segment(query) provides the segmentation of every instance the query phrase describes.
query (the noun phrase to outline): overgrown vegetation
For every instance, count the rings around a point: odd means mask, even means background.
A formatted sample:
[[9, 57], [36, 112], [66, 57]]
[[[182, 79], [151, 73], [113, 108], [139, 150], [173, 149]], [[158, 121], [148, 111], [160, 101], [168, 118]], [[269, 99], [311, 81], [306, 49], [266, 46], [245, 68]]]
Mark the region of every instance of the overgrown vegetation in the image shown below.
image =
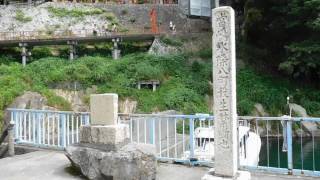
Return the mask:
[[[79, 82], [84, 87], [90, 87], [93, 85], [97, 85], [99, 93], [112, 92], [118, 93], [122, 99], [127, 97], [138, 101], [138, 112], [144, 112], [161, 111], [169, 109], [173, 109], [187, 114], [199, 112], [211, 112], [211, 107], [207, 104], [206, 95], [212, 96], [212, 89], [209, 82], [212, 81], [211, 73], [212, 73], [211, 55], [208, 50], [204, 50], [192, 55], [193, 58], [201, 56], [208, 59], [199, 61], [189, 61], [189, 56], [183, 54], [171, 56], [155, 56], [143, 54], [131, 54], [124, 57], [119, 61], [115, 61], [108, 57], [83, 57], [71, 62], [66, 59], [49, 57], [40, 59], [33, 62], [23, 69], [20, 64], [16, 63], [4, 64], [0, 65], [0, 108], [3, 109], [12, 102], [14, 98], [27, 90], [37, 91], [46, 96], [50, 105], [63, 109], [70, 109], [70, 105], [60, 98], [55, 96], [47, 87], [52, 84], [71, 82]], [[237, 89], [238, 93], [238, 112], [241, 116], [251, 114], [254, 104], [258, 102], [263, 104], [267, 111], [273, 115], [277, 115], [286, 113], [286, 96], [293, 96], [293, 102], [300, 104], [305, 107], [310, 115], [320, 116], [320, 91], [304, 87], [300, 87], [290, 83], [289, 81], [279, 79], [275, 80], [272, 76], [261, 75], [256, 73], [251, 69], [244, 69], [238, 72], [237, 81], [238, 85]], [[160, 88], [154, 93], [149, 89], [136, 90], [136, 83], [140, 80], [149, 80], [151, 79], [157, 79], [161, 81]]]
[[17, 10], [16, 12], [15, 19], [20, 22], [22, 23], [26, 23], [32, 21], [32, 17], [26, 16], [22, 10]]
[[50, 7], [47, 8], [49, 12], [50, 13], [55, 16], [58, 17], [63, 18], [61, 17], [66, 17], [83, 18], [84, 16], [93, 15], [97, 15], [102, 14], [105, 12], [101, 9], [97, 8], [86, 9], [78, 8], [69, 9], [63, 8], [58, 8], [50, 6]]
[[[249, 63], [259, 66], [269, 66], [267, 70], [271, 70], [275, 71], [279, 70], [290, 77], [297, 79], [313, 81], [318, 81], [320, 77], [320, 21], [319, 13], [320, 9], [320, 0], [295, 0], [285, 1], [263, 0], [243, 0], [235, 2], [235, 6], [239, 13], [244, 13], [243, 32], [243, 39], [247, 46], [243, 50], [247, 51]], [[254, 52], [254, 56], [249, 55]]]

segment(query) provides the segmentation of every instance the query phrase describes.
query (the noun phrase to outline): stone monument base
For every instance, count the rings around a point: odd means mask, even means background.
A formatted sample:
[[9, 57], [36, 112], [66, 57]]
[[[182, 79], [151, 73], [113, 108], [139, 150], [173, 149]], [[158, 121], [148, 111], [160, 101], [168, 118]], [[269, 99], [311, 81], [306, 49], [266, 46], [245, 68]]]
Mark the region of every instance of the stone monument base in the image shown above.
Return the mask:
[[154, 145], [144, 144], [131, 143], [122, 147], [116, 151], [106, 151], [91, 147], [87, 147], [81, 144], [69, 146], [66, 149], [66, 155], [71, 162], [73, 166], [81, 170], [82, 174], [91, 180], [109, 179], [112, 180], [156, 180], [156, 169], [157, 165], [156, 156], [156, 149]]
[[80, 130], [80, 143], [88, 144], [103, 145], [123, 145], [128, 143], [129, 141], [130, 136], [129, 132], [129, 125], [125, 124], [119, 124], [117, 125], [109, 125], [101, 126], [97, 125], [91, 126], [90, 125], [86, 126], [82, 126]]
[[203, 180], [251, 180], [251, 173], [247, 171], [238, 171], [236, 176], [234, 177], [227, 177], [215, 176], [214, 173], [214, 169], [209, 169], [211, 170], [200, 179]]

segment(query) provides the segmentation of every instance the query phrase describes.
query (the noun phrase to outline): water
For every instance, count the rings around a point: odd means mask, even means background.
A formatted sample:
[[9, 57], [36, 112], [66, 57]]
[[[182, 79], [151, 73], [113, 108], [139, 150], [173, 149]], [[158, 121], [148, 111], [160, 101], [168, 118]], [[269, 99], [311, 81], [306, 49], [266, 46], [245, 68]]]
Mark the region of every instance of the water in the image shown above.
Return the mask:
[[[298, 138], [293, 138], [293, 165], [294, 169], [315, 170], [320, 172], [320, 137], [315, 137], [313, 142], [312, 138], [303, 138], [301, 143], [300, 137]], [[283, 140], [281, 137], [278, 144], [278, 138], [269, 138], [269, 161], [268, 163], [267, 138], [261, 138], [262, 142], [262, 145], [260, 153], [260, 158], [259, 165], [262, 166], [278, 167], [283, 168], [287, 168], [287, 153], [282, 151], [282, 146]], [[301, 145], [302, 143], [302, 153], [301, 153]]]

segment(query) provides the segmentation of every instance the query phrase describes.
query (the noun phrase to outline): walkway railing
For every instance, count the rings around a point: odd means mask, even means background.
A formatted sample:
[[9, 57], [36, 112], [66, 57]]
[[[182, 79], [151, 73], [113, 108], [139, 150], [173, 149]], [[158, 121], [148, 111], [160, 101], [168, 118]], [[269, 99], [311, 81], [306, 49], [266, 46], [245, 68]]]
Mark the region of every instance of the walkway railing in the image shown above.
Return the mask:
[[[199, 128], [209, 128], [213, 129], [213, 116], [205, 115], [172, 115], [150, 114], [130, 114], [126, 115], [122, 114], [120, 118], [123, 122], [127, 122], [130, 126], [131, 142], [155, 144], [159, 160], [164, 161], [171, 161], [195, 164], [211, 164], [213, 163], [212, 159], [208, 161], [208, 157], [214, 154], [208, 153], [199, 159], [194, 156], [199, 152], [199, 147], [204, 147], [206, 142], [207, 138], [202, 137], [199, 133]], [[212, 139], [209, 138], [208, 140], [213, 142], [213, 131], [212, 132]], [[198, 136], [198, 141], [195, 141]], [[211, 152], [213, 153], [213, 147]]]
[[298, 117], [283, 116], [281, 117], [258, 117], [240, 116], [239, 120], [253, 131], [261, 136], [262, 144], [259, 159], [259, 164], [256, 166], [242, 166], [242, 168], [252, 170], [257, 170], [290, 174], [301, 175], [303, 174], [315, 176], [320, 176], [320, 130], [319, 128], [320, 118]]
[[7, 109], [11, 115], [11, 120], [15, 122], [15, 139], [16, 143], [21, 144], [28, 144], [40, 147], [48, 147], [53, 148], [62, 149], [71, 144], [79, 142], [79, 130], [80, 126], [89, 124], [89, 113], [80, 113], [61, 111], [36, 110], [20, 109]]
[[[239, 125], [249, 127], [251, 132], [257, 134], [261, 138], [262, 144], [259, 156], [257, 158], [258, 165], [254, 165], [240, 164], [240, 168], [258, 171], [268, 171], [274, 173], [299, 174], [303, 174], [315, 176], [320, 176], [320, 130], [319, 128], [320, 118], [313, 118], [291, 117], [286, 116], [280, 117], [259, 117], [239, 116]], [[202, 114], [196, 115], [173, 115], [151, 114], [119, 114], [119, 121], [129, 124], [130, 128], [130, 138], [131, 142], [154, 144], [156, 147], [159, 160], [181, 162], [185, 163], [213, 165], [213, 147], [209, 146], [213, 139], [213, 123], [214, 117]], [[82, 125], [89, 125], [89, 113], [80, 113], [57, 111], [31, 110], [20, 109], [8, 109], [15, 124], [15, 133], [16, 143], [25, 143], [41, 147], [63, 148], [71, 144], [79, 141], [79, 127]], [[246, 137], [239, 142], [239, 153], [246, 153], [251, 146], [242, 146], [247, 139]]]
[[21, 41], [32, 40], [50, 40], [61, 39], [82, 38], [89, 38], [110, 37], [115, 37], [115, 36], [119, 37], [123, 36], [144, 35], [158, 35], [153, 33], [148, 29], [139, 29], [141, 30], [135, 32], [131, 31], [121, 32], [109, 31], [98, 29], [78, 29], [76, 30], [59, 30], [49, 31], [51, 30], [43, 31], [0, 31], [0, 41], [10, 41], [17, 40]]

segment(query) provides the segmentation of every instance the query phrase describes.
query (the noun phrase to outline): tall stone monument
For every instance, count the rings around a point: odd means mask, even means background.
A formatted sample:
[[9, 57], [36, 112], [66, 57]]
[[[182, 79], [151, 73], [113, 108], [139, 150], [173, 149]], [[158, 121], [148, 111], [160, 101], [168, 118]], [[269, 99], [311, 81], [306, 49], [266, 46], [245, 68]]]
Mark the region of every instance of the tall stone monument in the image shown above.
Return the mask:
[[236, 80], [235, 33], [235, 27], [234, 12], [231, 7], [220, 7], [214, 9], [212, 13], [213, 39], [213, 67], [214, 99], [215, 131], [215, 173], [220, 175], [233, 177], [237, 171], [237, 159], [238, 161], [237, 152], [237, 123], [236, 100]]
[[213, 38], [213, 80], [214, 88], [213, 92], [214, 98], [214, 114], [215, 118], [214, 125], [214, 130], [215, 142], [214, 155], [215, 159], [214, 164], [214, 175], [210, 174], [206, 175], [202, 178], [203, 180], [238, 179], [250, 179], [250, 173], [244, 172], [238, 172], [238, 146], [237, 129], [238, 129], [236, 105], [236, 63], [235, 40], [235, 17], [234, 10], [230, 7], [225, 6], [213, 9], [212, 14]]

